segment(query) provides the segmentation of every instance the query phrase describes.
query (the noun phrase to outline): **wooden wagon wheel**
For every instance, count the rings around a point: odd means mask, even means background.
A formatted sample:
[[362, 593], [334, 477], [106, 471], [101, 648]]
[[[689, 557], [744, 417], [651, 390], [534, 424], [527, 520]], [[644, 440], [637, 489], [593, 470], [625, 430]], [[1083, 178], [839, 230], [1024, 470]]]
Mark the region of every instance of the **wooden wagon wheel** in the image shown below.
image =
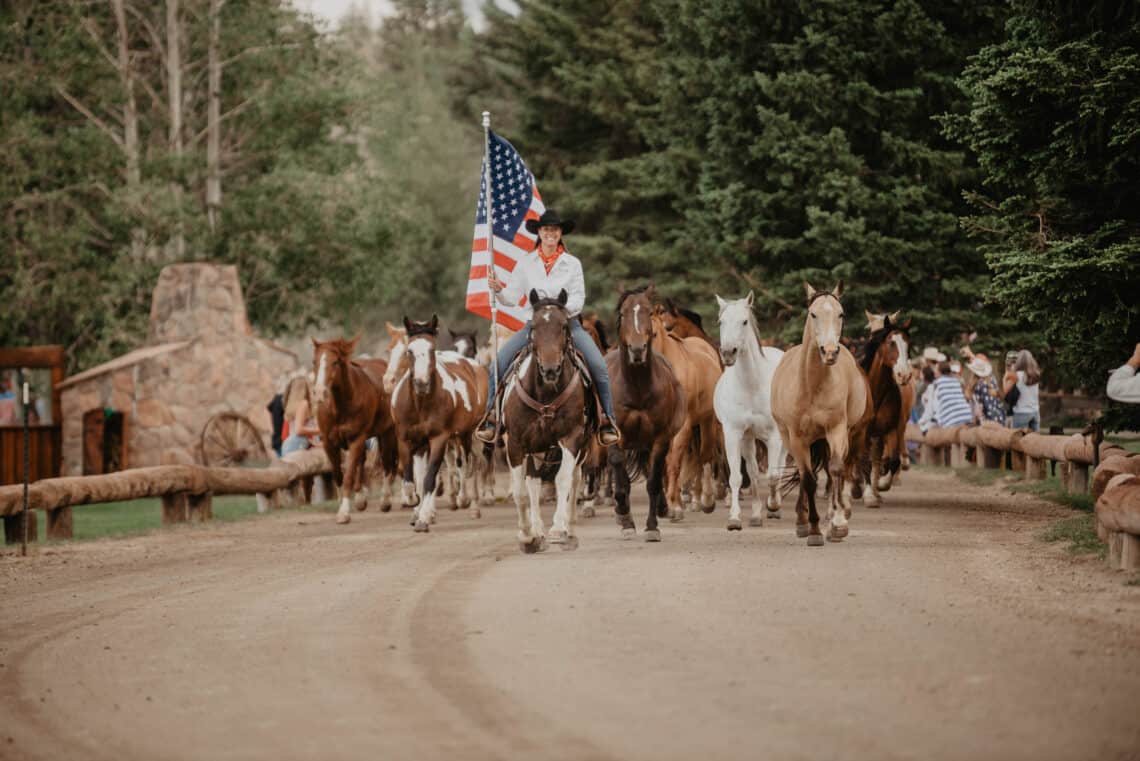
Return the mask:
[[244, 416], [233, 412], [223, 412], [215, 415], [208, 420], [201, 432], [199, 447], [203, 464], [210, 466], [269, 465], [270, 457], [259, 430]]

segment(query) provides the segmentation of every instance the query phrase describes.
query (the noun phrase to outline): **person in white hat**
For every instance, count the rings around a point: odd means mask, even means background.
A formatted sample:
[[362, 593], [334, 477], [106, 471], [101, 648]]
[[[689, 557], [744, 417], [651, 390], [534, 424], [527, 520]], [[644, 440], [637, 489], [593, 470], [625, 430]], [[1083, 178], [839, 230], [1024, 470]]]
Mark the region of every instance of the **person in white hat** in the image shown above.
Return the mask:
[[988, 420], [996, 422], [1004, 426], [1006, 417], [1003, 401], [999, 393], [996, 380], [993, 376], [993, 367], [985, 354], [974, 354], [967, 366], [976, 378], [972, 387], [972, 395], [975, 417], [977, 422]]
[[933, 346], [928, 346], [924, 348], [922, 356], [928, 366], [936, 367], [947, 360], [946, 355]]

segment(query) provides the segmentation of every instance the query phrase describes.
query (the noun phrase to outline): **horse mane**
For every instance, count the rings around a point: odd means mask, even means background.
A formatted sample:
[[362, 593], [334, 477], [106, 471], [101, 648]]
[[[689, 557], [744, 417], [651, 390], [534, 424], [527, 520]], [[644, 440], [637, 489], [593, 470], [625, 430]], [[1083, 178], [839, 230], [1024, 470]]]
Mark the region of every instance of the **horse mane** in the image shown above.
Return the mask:
[[875, 356], [883, 343], [893, 332], [900, 332], [909, 341], [908, 325], [892, 323], [888, 315], [884, 321], [883, 327], [872, 332], [864, 344], [859, 362], [865, 373], [869, 373]]
[[619, 315], [623, 306], [624, 302], [628, 297], [645, 293], [653, 284], [646, 284], [635, 288], [623, 291], [620, 295], [616, 306], [616, 310]]
[[410, 327], [407, 331], [407, 338], [409, 339], [414, 336], [419, 335], [427, 335], [438, 336], [438, 326], [433, 327], [430, 322], [418, 322], [410, 321]]
[[355, 341], [351, 339], [339, 338], [335, 339], [330, 339], [321, 343], [322, 346], [332, 351], [341, 358], [349, 358], [353, 355]]

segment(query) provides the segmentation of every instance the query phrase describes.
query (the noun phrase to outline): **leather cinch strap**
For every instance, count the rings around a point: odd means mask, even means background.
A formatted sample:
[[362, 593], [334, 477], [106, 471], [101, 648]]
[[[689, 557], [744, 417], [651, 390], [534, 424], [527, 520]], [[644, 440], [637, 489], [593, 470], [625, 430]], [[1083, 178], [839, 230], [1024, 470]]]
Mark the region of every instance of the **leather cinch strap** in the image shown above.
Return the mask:
[[553, 419], [558, 411], [569, 399], [571, 395], [577, 388], [581, 381], [581, 375], [576, 371], [571, 380], [557, 397], [551, 402], [547, 404], [540, 403], [529, 394], [523, 386], [521, 377], [514, 387], [520, 399], [526, 406], [539, 414], [540, 424], [544, 425]]

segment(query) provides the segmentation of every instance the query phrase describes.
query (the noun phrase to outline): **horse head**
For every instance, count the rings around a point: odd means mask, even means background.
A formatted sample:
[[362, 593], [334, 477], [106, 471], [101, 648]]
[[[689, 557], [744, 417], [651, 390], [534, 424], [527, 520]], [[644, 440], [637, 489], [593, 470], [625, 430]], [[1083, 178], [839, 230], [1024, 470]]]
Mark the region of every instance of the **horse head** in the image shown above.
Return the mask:
[[565, 289], [560, 290], [557, 298], [541, 298], [533, 288], [528, 297], [533, 310], [532, 325], [530, 338], [533, 360], [537, 365], [541, 382], [545, 385], [552, 387], [556, 385], [561, 377], [565, 358], [571, 345], [570, 330], [570, 319], [565, 307], [569, 297]]
[[808, 304], [808, 319], [805, 326], [804, 345], [807, 346], [809, 336], [813, 338], [823, 363], [828, 366], [833, 366], [839, 358], [844, 318], [844, 311], [840, 300], [843, 290], [842, 279], [831, 292], [817, 291], [809, 284], [804, 283]]
[[475, 331], [466, 332], [464, 331], [455, 331], [449, 328], [448, 332], [451, 336], [455, 352], [467, 358], [474, 359], [477, 353], [477, 336]]
[[321, 342], [314, 338], [312, 340], [314, 351], [313, 356], [315, 380], [313, 390], [313, 401], [318, 405], [326, 403], [332, 390], [342, 388], [346, 378], [347, 368], [360, 337], [358, 334], [352, 340], [336, 339]]
[[426, 322], [412, 322], [405, 315], [404, 322], [407, 338], [407, 347], [401, 360], [401, 375], [408, 370], [410, 365], [413, 390], [418, 396], [424, 396], [431, 392], [435, 375], [435, 353], [438, 334], [438, 317], [433, 314], [431, 320]]
[[734, 300], [726, 300], [716, 295], [719, 310], [720, 344], [721, 361], [727, 367], [734, 365], [738, 356], [748, 345], [749, 340], [755, 342], [763, 356], [763, 350], [759, 343], [752, 317], [752, 308], [754, 300], [754, 294], [751, 290], [745, 298]]
[[659, 303], [654, 306], [653, 313], [654, 317], [658, 319], [665, 331], [672, 332], [676, 325], [678, 315], [678, 311], [674, 302], [670, 298], [666, 298], [663, 303]]
[[619, 341], [627, 356], [629, 363], [633, 365], [643, 365], [649, 360], [652, 340], [653, 301], [656, 295], [654, 284], [649, 284], [638, 288], [621, 292], [617, 308]]

